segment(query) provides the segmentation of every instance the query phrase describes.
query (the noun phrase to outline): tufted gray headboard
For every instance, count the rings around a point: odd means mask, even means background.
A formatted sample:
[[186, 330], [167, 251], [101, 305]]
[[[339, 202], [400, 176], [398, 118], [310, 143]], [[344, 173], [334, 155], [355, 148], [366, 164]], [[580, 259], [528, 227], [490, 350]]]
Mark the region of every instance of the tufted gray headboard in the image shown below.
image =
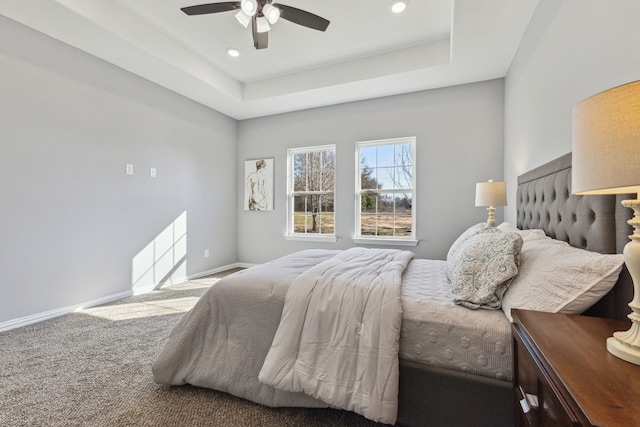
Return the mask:
[[[571, 152], [559, 158], [519, 176], [516, 199], [517, 213], [517, 227], [523, 229], [542, 229], [549, 237], [568, 242], [571, 246], [602, 253], [621, 253], [632, 231], [631, 225], [626, 224], [633, 211], [622, 206], [619, 201], [630, 198], [629, 196], [577, 196], [571, 194]], [[628, 304], [633, 297], [633, 288], [630, 276], [625, 268], [613, 290], [589, 310], [585, 314], [614, 318], [625, 318], [630, 311]]]

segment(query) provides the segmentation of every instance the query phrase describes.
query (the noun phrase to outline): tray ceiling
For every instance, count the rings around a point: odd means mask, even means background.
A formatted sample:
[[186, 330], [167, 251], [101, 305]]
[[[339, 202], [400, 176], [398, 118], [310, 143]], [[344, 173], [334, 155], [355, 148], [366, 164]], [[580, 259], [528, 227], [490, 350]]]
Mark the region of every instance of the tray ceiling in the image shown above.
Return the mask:
[[[281, 19], [271, 27], [268, 49], [254, 50], [250, 30], [240, 25], [232, 12], [195, 16], [186, 16], [179, 8], [208, 2], [183, 0], [0, 0], [0, 14], [30, 27], [237, 119], [244, 119], [328, 105], [504, 77], [539, 0], [411, 0], [405, 12], [396, 15], [390, 12], [390, 0], [282, 0], [286, 4], [321, 16], [332, 22], [326, 32], [315, 31]], [[240, 51], [240, 57], [232, 58], [225, 52], [230, 46]]]

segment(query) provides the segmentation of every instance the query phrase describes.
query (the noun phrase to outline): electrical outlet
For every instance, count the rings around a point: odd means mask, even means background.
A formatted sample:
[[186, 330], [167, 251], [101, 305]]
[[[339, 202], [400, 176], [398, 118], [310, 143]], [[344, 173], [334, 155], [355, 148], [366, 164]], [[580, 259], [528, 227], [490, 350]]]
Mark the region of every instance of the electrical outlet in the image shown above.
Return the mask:
[[133, 168], [133, 164], [127, 163], [125, 169], [125, 173], [128, 175], [133, 175], [134, 171]]
[[209, 249], [205, 249], [204, 252], [204, 257], [209, 257]]

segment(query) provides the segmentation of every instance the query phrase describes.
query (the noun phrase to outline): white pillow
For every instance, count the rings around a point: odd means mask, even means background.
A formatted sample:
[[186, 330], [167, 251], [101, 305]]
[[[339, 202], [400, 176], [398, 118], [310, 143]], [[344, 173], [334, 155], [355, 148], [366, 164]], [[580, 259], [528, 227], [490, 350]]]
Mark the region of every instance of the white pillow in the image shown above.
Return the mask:
[[543, 230], [539, 229], [530, 229], [522, 230], [517, 228], [508, 222], [504, 222], [499, 225], [496, 228], [506, 232], [517, 232], [522, 237], [523, 241], [526, 241], [538, 239], [543, 239], [548, 237]]
[[523, 243], [519, 234], [512, 232], [503, 232], [495, 228], [489, 228], [472, 235], [461, 243], [451, 258], [447, 260], [455, 303], [473, 309], [481, 308], [490, 309], [500, 309], [503, 295], [514, 276], [518, 275], [518, 267], [520, 250]]
[[595, 303], [613, 287], [617, 280], [624, 261], [622, 255], [616, 254], [610, 255], [598, 253], [572, 247], [568, 243], [548, 238], [525, 241], [522, 247], [521, 254], [520, 271], [503, 297], [502, 309], [512, 322], [511, 308], [520, 308], [546, 312], [581, 313]]
[[516, 232], [520, 230], [509, 222], [503, 222], [496, 227], [497, 228], [501, 230], [504, 231]]

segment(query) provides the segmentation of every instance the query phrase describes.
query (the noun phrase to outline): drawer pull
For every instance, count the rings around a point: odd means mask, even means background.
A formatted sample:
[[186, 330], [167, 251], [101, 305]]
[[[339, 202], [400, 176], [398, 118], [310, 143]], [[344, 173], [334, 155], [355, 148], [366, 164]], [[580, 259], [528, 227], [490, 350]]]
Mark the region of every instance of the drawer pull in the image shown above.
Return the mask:
[[523, 397], [519, 402], [522, 408], [523, 413], [527, 414], [533, 409], [538, 409], [538, 399], [536, 395], [530, 394], [525, 392], [523, 388], [519, 386], [520, 395]]

